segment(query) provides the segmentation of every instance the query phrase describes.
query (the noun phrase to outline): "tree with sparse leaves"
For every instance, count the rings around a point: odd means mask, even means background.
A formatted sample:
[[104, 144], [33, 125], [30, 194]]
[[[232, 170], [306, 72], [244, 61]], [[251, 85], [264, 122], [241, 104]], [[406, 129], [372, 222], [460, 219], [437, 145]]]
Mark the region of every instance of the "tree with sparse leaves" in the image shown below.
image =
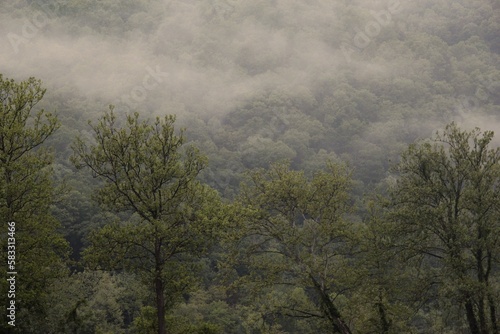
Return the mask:
[[345, 166], [331, 163], [327, 166], [326, 170], [316, 173], [312, 179], [308, 179], [303, 172], [290, 170], [286, 163], [272, 164], [268, 170], [258, 169], [249, 173], [249, 180], [243, 187], [240, 199], [245, 208], [240, 229], [239, 256], [235, 257], [240, 264], [249, 268], [249, 275], [242, 275], [241, 279], [261, 292], [270, 287], [282, 287], [287, 297], [273, 306], [275, 315], [287, 316], [305, 319], [318, 324], [323, 332], [347, 334], [352, 332], [343, 316], [338, 300], [345, 299], [350, 286], [356, 276], [355, 269], [350, 267], [352, 245], [350, 241], [354, 231], [352, 225], [345, 221], [345, 215], [349, 212], [348, 193], [350, 182], [349, 172]]
[[499, 333], [498, 322], [498, 306], [500, 291], [499, 280], [500, 238], [500, 148], [492, 147], [493, 131], [480, 132], [477, 128], [471, 131], [463, 131], [453, 123], [430, 141], [425, 141], [410, 145], [396, 169], [398, 176], [397, 182], [391, 187], [390, 217], [393, 242], [403, 260], [415, 273], [415, 282], [422, 281], [422, 296], [437, 309], [441, 306], [446, 312], [455, 311], [455, 319], [449, 315], [442, 326], [448, 328], [468, 327], [472, 334], [482, 334]]
[[156, 118], [153, 124], [147, 121], [141, 121], [138, 114], [128, 115], [121, 125], [112, 108], [95, 124], [91, 124], [94, 135], [94, 143], [89, 143], [80, 139], [75, 142], [73, 161], [77, 167], [85, 167], [103, 181], [103, 187], [98, 190], [96, 198], [103, 207], [119, 212], [131, 213], [129, 221], [120, 221], [104, 227], [89, 237], [91, 245], [85, 252], [86, 261], [106, 269], [123, 269], [132, 271], [142, 276], [155, 296], [156, 330], [159, 334], [166, 333], [165, 314], [176, 301], [176, 297], [190, 286], [193, 280], [193, 269], [196, 265], [196, 257], [204, 253], [212, 241], [220, 224], [221, 204], [218, 194], [212, 189], [200, 183], [196, 178], [208, 161], [192, 146], [185, 147], [183, 134], [176, 135], [174, 128], [175, 117]]

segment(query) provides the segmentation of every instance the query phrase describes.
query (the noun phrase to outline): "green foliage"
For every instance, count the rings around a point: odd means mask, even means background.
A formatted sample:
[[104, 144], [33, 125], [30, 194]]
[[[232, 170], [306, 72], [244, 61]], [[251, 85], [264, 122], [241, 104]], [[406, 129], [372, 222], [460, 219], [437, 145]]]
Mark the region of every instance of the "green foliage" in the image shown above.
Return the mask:
[[343, 219], [349, 211], [348, 199], [349, 175], [346, 166], [329, 163], [326, 170], [316, 173], [310, 181], [301, 172], [289, 170], [287, 164], [281, 163], [271, 165], [269, 170], [259, 169], [249, 173], [249, 181], [244, 185], [240, 199], [247, 208], [248, 216], [244, 216], [240, 228], [241, 237], [239, 247], [241, 252], [239, 260], [250, 269], [250, 273], [242, 277], [243, 281], [253, 282], [255, 289], [267, 286], [283, 286], [289, 289], [301, 288], [307, 290], [308, 305], [282, 305], [274, 311], [288, 316], [305, 317], [325, 323], [330, 333], [351, 333], [333, 300], [344, 294], [356, 276], [356, 270], [350, 268], [349, 254], [352, 246], [349, 241], [352, 237], [353, 227]]
[[52, 298], [52, 306], [47, 316], [46, 330], [43, 332], [62, 333], [127, 333], [126, 329], [130, 324], [130, 319], [137, 317], [145, 297], [143, 286], [136, 283], [134, 277], [126, 274], [118, 274], [112, 275], [107, 272], [88, 271], [77, 273], [62, 280], [50, 287]]
[[[15, 267], [12, 271], [18, 272], [16, 283], [16, 315], [18, 320], [14, 329], [18, 332], [31, 332], [44, 323], [44, 316], [48, 308], [47, 287], [66, 273], [65, 263], [68, 253], [68, 245], [58, 231], [59, 223], [51, 214], [51, 206], [57, 194], [52, 182], [52, 155], [48, 149], [41, 146], [45, 141], [58, 127], [58, 120], [54, 115], [42, 109], [35, 111], [35, 107], [45, 94], [45, 90], [41, 88], [41, 82], [33, 78], [18, 83], [13, 80], [5, 79], [0, 73], [0, 217], [4, 220], [0, 223], [3, 228], [0, 239], [2, 249], [7, 250], [7, 222], [15, 222]], [[3, 278], [0, 285], [2, 305], [7, 304], [7, 281]], [[5, 330], [7, 317], [2, 317], [0, 326]], [[7, 264], [7, 252], [2, 252], [2, 263]]]
[[[319, 271], [331, 249], [310, 250], [312, 241], [326, 229], [309, 217], [290, 219], [268, 208], [291, 192], [302, 211], [313, 212], [302, 197], [310, 191], [308, 185], [327, 160], [348, 162], [350, 169], [349, 203], [357, 209], [344, 215], [335, 249], [346, 253], [333, 256], [335, 270], [327, 266], [325, 286], [354, 333], [456, 333], [468, 331], [467, 313], [493, 323], [491, 308], [500, 298], [498, 279], [496, 209], [485, 213], [486, 207], [496, 208], [494, 178], [486, 177], [456, 151], [452, 154], [447, 143], [436, 141], [414, 143], [403, 158], [406, 167], [393, 191], [392, 206], [358, 205], [366, 193], [386, 194], [385, 184], [396, 180], [389, 170], [410, 143], [455, 119], [461, 126], [495, 129], [500, 108], [499, 32], [498, 5], [492, 0], [443, 0], [401, 1], [400, 9], [387, 18], [375, 16], [399, 1], [262, 1], [222, 0], [183, 1], [121, 0], [56, 0], [32, 1], [4, 0], [0, 10], [0, 20], [8, 38], [2, 51], [10, 76], [25, 74], [25, 59], [36, 64], [36, 73], [58, 90], [44, 96], [34, 109], [58, 109], [58, 121], [31, 113], [24, 126], [14, 121], [15, 113], [5, 112], [0, 135], [9, 138], [4, 149], [34, 146], [6, 168], [7, 156], [0, 151], [0, 214], [3, 219], [16, 209], [16, 219], [23, 220], [21, 259], [32, 277], [23, 276], [19, 292], [29, 309], [20, 310], [25, 332], [69, 332], [80, 326], [82, 332], [129, 332], [131, 319], [118, 320], [121, 312], [128, 313], [116, 275], [97, 289], [78, 290], [78, 281], [90, 285], [80, 274], [60, 280], [64, 265], [52, 266], [66, 250], [58, 229], [73, 248], [74, 261], [85, 247], [88, 266], [142, 272], [133, 278], [149, 284], [147, 297], [133, 291], [127, 298], [131, 317], [137, 319], [136, 333], [154, 331], [158, 324], [153, 285], [155, 240], [168, 240], [161, 252], [167, 326], [171, 332], [219, 331], [229, 333], [322, 333], [330, 330], [321, 313], [310, 278], [295, 274], [305, 267]], [[164, 112], [175, 112], [191, 141], [210, 161], [210, 167], [199, 152], [173, 140], [172, 165], [150, 149], [161, 146], [162, 129], [155, 136], [156, 123], [129, 122], [117, 112], [113, 121], [92, 124], [104, 141], [91, 140], [86, 119], [98, 120], [100, 107], [114, 100], [122, 108], [120, 96], [135, 100], [126, 108], [141, 108], [141, 117], [159, 116], [162, 124]], [[94, 178], [69, 166], [70, 144], [78, 132], [96, 170], [106, 176]], [[248, 168], [259, 168], [268, 194], [243, 202], [240, 185]], [[288, 171], [301, 170], [304, 174], [283, 184], [271, 183], [274, 162], [289, 158]], [[258, 217], [272, 217], [273, 235], [240, 237], [258, 224]], [[234, 251], [243, 258], [236, 266], [221, 262], [221, 258], [237, 256], [224, 247], [235, 239], [242, 241]], [[22, 95], [39, 101], [43, 93], [30, 78]], [[192, 180], [175, 192], [190, 161], [200, 164], [192, 169]], [[355, 47], [354, 36], [364, 31], [371, 37], [367, 48]], [[417, 178], [419, 162], [434, 173], [428, 181]], [[239, 198], [229, 210], [212, 190], [201, 183], [214, 187], [227, 200]], [[64, 181], [72, 188], [54, 201], [55, 187]], [[59, 325], [73, 308], [80, 315], [66, 327]], [[219, 227], [239, 219], [241, 224], [220, 234]], [[47, 316], [47, 303], [51, 298], [61, 305]], [[449, 128], [448, 137], [466, 148], [464, 141]], [[228, 269], [229, 287], [220, 282], [221, 269]], [[88, 304], [76, 304], [83, 292], [88, 291]], [[104, 289], [110, 288], [109, 303], [95, 301], [104, 299]], [[477, 131], [469, 139], [469, 152], [474, 151], [474, 141]], [[288, 260], [274, 251], [299, 255]], [[7, 208], [7, 197], [20, 199]], [[12, 90], [18, 84], [0, 80]], [[463, 176], [463, 187], [451, 187]], [[211, 249], [213, 238], [224, 242]], [[8, 186], [5, 181], [11, 170], [15, 170]], [[157, 82], [150, 75], [153, 68], [158, 72]], [[380, 32], [365, 31], [380, 24]], [[262, 241], [262, 249], [248, 257]], [[466, 308], [468, 293], [473, 307]], [[48, 145], [56, 151], [53, 160]], [[458, 202], [452, 199], [459, 188]]]
[[497, 189], [500, 178], [500, 148], [489, 148], [494, 134], [488, 131], [481, 133], [478, 128], [469, 132], [460, 129], [453, 123], [448, 125], [443, 133], [436, 135], [433, 141], [414, 144], [403, 154], [402, 159], [396, 170], [399, 174], [398, 181], [391, 190], [391, 218], [394, 224], [393, 231], [394, 242], [404, 260], [419, 268], [414, 281], [426, 284], [427, 288], [423, 290], [423, 296], [438, 293], [438, 303], [446, 302], [460, 305], [461, 320], [454, 324], [446, 322], [445, 326], [458, 326], [467, 323], [472, 333], [491, 333], [497, 325], [496, 314], [498, 290], [495, 277], [499, 274], [495, 265], [500, 255], [498, 245], [500, 196]]
[[398, 261], [399, 249], [394, 248], [392, 242], [395, 228], [386, 218], [387, 210], [382, 206], [388, 202], [377, 194], [377, 198], [367, 202], [366, 220], [358, 234], [359, 253], [356, 254], [356, 266], [361, 268], [359, 284], [355, 287], [345, 312], [346, 316], [353, 318], [353, 327], [360, 333], [417, 333], [418, 331], [412, 324], [415, 314], [421, 306], [422, 287], [415, 283], [413, 269], [407, 267], [403, 261]]
[[204, 253], [216, 237], [223, 217], [222, 203], [215, 191], [199, 183], [196, 177], [206, 164], [206, 159], [193, 147], [183, 147], [184, 138], [175, 134], [173, 124], [176, 117], [168, 116], [161, 120], [157, 118], [153, 125], [139, 119], [138, 113], [127, 116], [124, 126], [120, 127], [117, 119], [111, 108], [101, 119], [97, 125], [93, 125], [95, 144], [89, 144], [80, 139], [75, 142], [73, 160], [77, 167], [88, 167], [95, 176], [105, 181], [103, 187], [96, 193], [96, 198], [103, 207], [118, 211], [127, 211], [133, 214], [129, 220], [108, 225], [97, 231], [90, 238], [91, 246], [85, 251], [85, 259], [90, 266], [97, 266], [108, 269], [121, 268], [138, 273], [154, 292], [158, 320], [157, 327], [158, 333], [165, 333], [165, 310], [173, 306], [179, 293], [185, 292], [192, 284], [196, 261], [196, 257]]

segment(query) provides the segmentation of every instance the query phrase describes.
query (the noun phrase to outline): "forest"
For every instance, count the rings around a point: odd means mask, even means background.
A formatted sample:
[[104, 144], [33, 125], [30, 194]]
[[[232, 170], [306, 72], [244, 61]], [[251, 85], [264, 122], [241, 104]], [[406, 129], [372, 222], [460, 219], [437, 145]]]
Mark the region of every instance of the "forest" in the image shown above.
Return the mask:
[[0, 239], [2, 254], [0, 296], [4, 309], [0, 323], [0, 333], [233, 334], [337, 333], [342, 334], [500, 334], [500, 3], [496, 0], [251, 0], [42, 0], [4, 0], [0, 6]]

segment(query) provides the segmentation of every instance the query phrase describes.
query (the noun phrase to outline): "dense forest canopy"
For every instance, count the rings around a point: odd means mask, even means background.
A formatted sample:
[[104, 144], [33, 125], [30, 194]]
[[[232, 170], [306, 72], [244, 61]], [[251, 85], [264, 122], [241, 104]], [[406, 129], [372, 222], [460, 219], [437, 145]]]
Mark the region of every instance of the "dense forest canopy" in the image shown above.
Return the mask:
[[[235, 0], [45, 1], [7, 0], [0, 5], [0, 207], [5, 264], [8, 259], [8, 222], [16, 221], [19, 263], [16, 328], [4, 316], [0, 328], [28, 333], [498, 333], [499, 278], [498, 273], [499, 170], [500, 94], [500, 6], [497, 0], [379, 0], [375, 1]], [[1, 285], [2, 300], [8, 304], [6, 280]]]

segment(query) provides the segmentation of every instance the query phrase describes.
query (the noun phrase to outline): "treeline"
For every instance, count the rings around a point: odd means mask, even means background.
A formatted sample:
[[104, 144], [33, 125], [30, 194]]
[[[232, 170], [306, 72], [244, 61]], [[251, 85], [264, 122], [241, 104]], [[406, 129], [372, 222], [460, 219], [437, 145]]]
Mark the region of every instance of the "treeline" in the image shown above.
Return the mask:
[[[329, 159], [347, 161], [353, 168], [353, 192], [357, 199], [375, 189], [406, 146], [418, 138], [425, 138], [454, 119], [471, 128], [477, 125], [483, 127], [496, 122], [499, 109], [500, 76], [498, 50], [498, 3], [489, 0], [379, 1], [335, 1], [304, 4], [300, 1], [282, 2], [219, 0], [193, 2], [177, 1], [130, 1], [108, 0], [104, 2], [47, 0], [40, 3], [30, 2], [29, 6], [19, 1], [6, 1], [2, 18], [11, 33], [26, 41], [12, 62], [4, 64], [2, 71], [20, 79], [29, 66], [17, 67], [24, 58], [39, 54], [29, 42], [37, 41], [49, 50], [62, 46], [80, 54], [85, 61], [73, 63], [65, 57], [55, 60], [51, 57], [39, 59], [44, 62], [65, 63], [58, 70], [33, 68], [51, 89], [46, 97], [46, 107], [58, 109], [62, 128], [49, 140], [57, 149], [56, 163], [59, 173], [72, 175], [69, 157], [72, 153], [69, 144], [79, 132], [85, 132], [87, 119], [97, 119], [102, 106], [114, 103], [117, 113], [129, 113], [137, 110], [153, 119], [161, 113], [175, 113], [188, 138], [208, 156], [211, 162], [201, 175], [204, 181], [228, 198], [237, 194], [243, 170], [257, 167], [267, 168], [272, 163], [288, 158], [293, 169], [302, 169], [309, 175]], [[160, 82], [144, 96], [133, 99], [131, 93], [153, 69], [161, 73]], [[23, 19], [40, 22], [45, 12], [49, 19], [35, 37], [23, 36]], [[367, 45], [357, 43], [360, 31], [370, 39]], [[73, 202], [81, 202], [86, 196], [75, 193]], [[365, 29], [379, 25], [375, 33], [367, 34]], [[130, 57], [136, 59], [133, 64], [122, 60]], [[83, 183], [75, 188], [82, 190], [89, 186]], [[62, 41], [76, 41], [76, 46]], [[93, 212], [82, 220], [92, 219]]]
[[[476, 129], [497, 129], [500, 95], [498, 3], [492, 0], [358, 1], [252, 1], [226, 0], [194, 1], [9, 1], [3, 3], [0, 18], [7, 36], [1, 72], [19, 81], [0, 78], [0, 205], [2, 253], [7, 272], [13, 235], [16, 243], [15, 328], [3, 316], [0, 330], [22, 333], [158, 333], [163, 326], [168, 333], [498, 333], [498, 201], [498, 141], [491, 132]], [[132, 92], [151, 71], [160, 75], [157, 87], [133, 100]], [[2, 280], [0, 293], [7, 308], [10, 304], [10, 281]], [[50, 88], [46, 95], [38, 79], [21, 80], [36, 73]], [[61, 54], [80, 55], [74, 63]], [[103, 112], [111, 102], [116, 107]]]
[[175, 115], [146, 119], [137, 113], [119, 114], [112, 107], [73, 138], [66, 165], [53, 162], [60, 124], [56, 115], [37, 106], [46, 92], [34, 77], [20, 83], [0, 76], [0, 214], [4, 230], [1, 234], [3, 263], [8, 264], [8, 222], [15, 222], [15, 297], [8, 297], [9, 281], [2, 279], [1, 297], [6, 308], [15, 299], [15, 327], [6, 316], [1, 319], [2, 332], [25, 333], [426, 333], [498, 333], [500, 204], [500, 149], [493, 144], [493, 132], [462, 129], [452, 122], [430, 139], [419, 140], [405, 148], [385, 181], [378, 184], [377, 191], [362, 199], [352, 191], [356, 184], [350, 165], [335, 157], [304, 171], [289, 160], [251, 166], [242, 172], [242, 183], [227, 197], [206, 183], [208, 161], [203, 151], [186, 141], [184, 130], [175, 130]]

